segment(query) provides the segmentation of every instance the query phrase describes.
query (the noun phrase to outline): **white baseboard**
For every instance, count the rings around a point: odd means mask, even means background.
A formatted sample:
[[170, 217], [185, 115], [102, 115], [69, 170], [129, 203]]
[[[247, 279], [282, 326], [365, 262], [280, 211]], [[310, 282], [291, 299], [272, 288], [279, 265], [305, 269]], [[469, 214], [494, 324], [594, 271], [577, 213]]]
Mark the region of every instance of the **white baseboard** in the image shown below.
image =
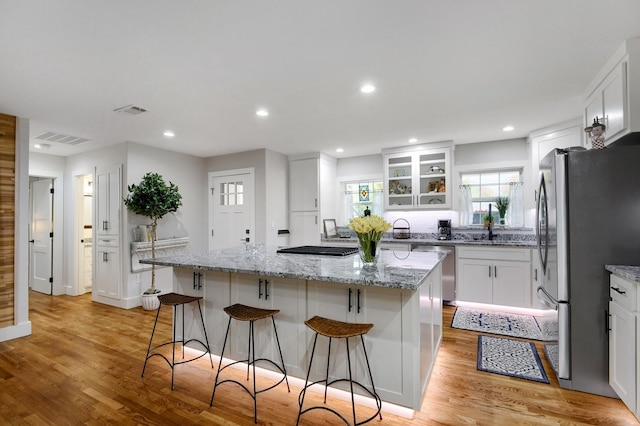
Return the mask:
[[0, 342], [2, 342], [26, 336], [31, 335], [32, 329], [31, 322], [27, 320], [27, 322], [20, 324], [3, 328], [0, 328]]

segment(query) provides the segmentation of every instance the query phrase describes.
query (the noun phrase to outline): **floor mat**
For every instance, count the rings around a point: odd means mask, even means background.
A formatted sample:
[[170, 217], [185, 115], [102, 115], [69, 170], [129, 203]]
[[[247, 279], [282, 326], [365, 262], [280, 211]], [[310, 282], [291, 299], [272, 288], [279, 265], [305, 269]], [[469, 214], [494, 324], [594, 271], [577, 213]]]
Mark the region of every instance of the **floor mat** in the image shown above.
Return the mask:
[[541, 329], [535, 317], [528, 315], [508, 313], [462, 307], [458, 307], [455, 312], [451, 326], [453, 328], [463, 329], [485, 333], [496, 334], [535, 340], [544, 340]]
[[534, 343], [518, 340], [491, 336], [479, 335], [478, 343], [477, 370], [525, 379], [543, 383], [549, 383], [548, 379], [539, 357]]

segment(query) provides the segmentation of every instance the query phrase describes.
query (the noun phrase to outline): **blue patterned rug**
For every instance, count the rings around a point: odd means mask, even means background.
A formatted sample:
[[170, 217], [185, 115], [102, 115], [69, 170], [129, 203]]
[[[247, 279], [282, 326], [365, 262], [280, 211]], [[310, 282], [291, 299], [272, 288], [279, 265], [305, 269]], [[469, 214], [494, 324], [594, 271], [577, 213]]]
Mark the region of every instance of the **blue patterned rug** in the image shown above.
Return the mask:
[[458, 307], [455, 312], [451, 326], [453, 328], [463, 329], [485, 333], [496, 334], [535, 340], [543, 340], [543, 334], [536, 318], [530, 315], [517, 314], [475, 309], [463, 307]]
[[519, 340], [481, 335], [478, 338], [478, 346], [477, 369], [482, 371], [525, 379], [548, 384], [549, 382], [536, 349], [534, 343]]

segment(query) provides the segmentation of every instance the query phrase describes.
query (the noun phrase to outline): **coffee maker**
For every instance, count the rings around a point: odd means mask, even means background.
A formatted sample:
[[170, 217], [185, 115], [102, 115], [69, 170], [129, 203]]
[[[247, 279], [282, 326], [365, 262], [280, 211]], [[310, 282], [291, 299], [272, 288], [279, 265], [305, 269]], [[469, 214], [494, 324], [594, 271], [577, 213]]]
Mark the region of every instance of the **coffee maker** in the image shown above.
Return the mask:
[[438, 234], [437, 239], [440, 240], [451, 240], [452, 236], [451, 235], [451, 220], [438, 220]]

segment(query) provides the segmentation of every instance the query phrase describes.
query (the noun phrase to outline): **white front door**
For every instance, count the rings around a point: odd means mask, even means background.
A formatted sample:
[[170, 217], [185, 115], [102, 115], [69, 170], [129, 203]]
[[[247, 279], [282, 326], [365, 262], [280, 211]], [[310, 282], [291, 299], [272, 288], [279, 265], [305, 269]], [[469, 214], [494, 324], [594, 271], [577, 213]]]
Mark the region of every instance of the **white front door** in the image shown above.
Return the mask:
[[31, 224], [30, 229], [31, 237], [30, 241], [31, 245], [30, 256], [30, 282], [32, 290], [48, 294], [53, 294], [52, 265], [53, 221], [53, 192], [52, 194], [53, 183], [53, 179], [42, 179], [31, 182]]
[[254, 243], [254, 173], [253, 168], [210, 173], [210, 238], [209, 249], [214, 250], [242, 245], [246, 242]]

